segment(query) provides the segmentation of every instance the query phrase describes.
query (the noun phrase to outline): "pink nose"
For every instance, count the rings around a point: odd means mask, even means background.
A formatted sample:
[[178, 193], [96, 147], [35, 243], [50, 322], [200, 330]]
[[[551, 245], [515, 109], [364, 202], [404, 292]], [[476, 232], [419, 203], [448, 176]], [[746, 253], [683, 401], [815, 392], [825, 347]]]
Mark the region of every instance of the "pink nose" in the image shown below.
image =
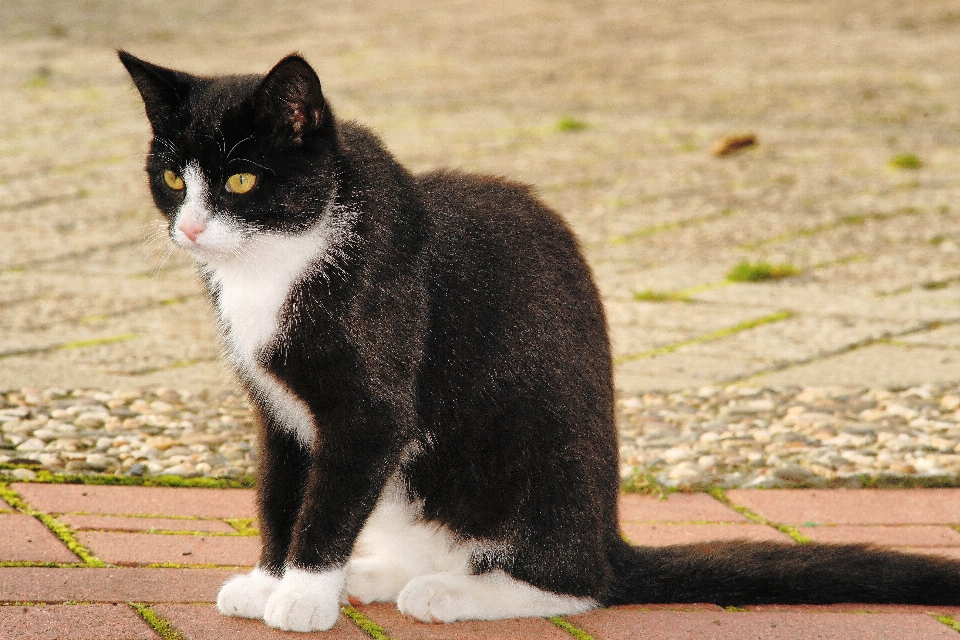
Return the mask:
[[200, 222], [187, 221], [185, 220], [178, 225], [178, 229], [192, 242], [196, 242], [197, 236], [204, 231], [206, 227], [204, 223]]

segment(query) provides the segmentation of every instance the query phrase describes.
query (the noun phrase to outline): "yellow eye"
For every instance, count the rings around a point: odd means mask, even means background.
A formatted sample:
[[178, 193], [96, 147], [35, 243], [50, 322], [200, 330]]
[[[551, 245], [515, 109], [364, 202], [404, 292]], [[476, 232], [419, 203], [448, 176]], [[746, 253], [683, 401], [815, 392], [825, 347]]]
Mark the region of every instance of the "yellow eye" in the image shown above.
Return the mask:
[[231, 176], [227, 179], [226, 184], [227, 190], [233, 193], [242, 194], [249, 192], [254, 187], [257, 178], [254, 174], [246, 173], [239, 173]]
[[184, 183], [181, 177], [171, 170], [164, 170], [163, 177], [167, 186], [174, 190], [180, 190], [184, 189]]

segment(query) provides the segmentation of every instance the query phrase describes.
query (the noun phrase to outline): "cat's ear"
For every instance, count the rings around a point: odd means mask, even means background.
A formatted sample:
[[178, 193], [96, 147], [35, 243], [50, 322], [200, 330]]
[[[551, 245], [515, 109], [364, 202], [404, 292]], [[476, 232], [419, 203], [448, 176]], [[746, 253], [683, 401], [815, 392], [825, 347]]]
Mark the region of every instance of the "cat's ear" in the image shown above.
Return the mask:
[[256, 97], [260, 121], [270, 133], [288, 144], [299, 146], [312, 134], [322, 129], [326, 129], [332, 125], [332, 115], [322, 94], [320, 80], [310, 65], [300, 55], [292, 54], [281, 60], [265, 77], [258, 88]]
[[143, 99], [147, 116], [155, 133], [171, 121], [181, 105], [186, 101], [192, 85], [192, 76], [155, 65], [139, 59], [121, 49], [117, 54], [131, 76]]

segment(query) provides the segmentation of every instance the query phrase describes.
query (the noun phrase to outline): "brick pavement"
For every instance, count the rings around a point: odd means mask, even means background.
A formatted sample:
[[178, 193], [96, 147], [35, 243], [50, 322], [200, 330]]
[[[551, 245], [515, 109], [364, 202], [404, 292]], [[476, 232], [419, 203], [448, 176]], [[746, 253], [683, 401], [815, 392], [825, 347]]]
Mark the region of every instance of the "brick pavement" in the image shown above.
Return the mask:
[[[618, 607], [560, 619], [533, 619], [429, 625], [403, 618], [391, 603], [346, 609], [331, 633], [299, 635], [268, 629], [259, 622], [221, 617], [212, 604], [223, 581], [255, 563], [258, 547], [252, 491], [237, 489], [166, 488], [12, 483], [4, 493], [19, 509], [5, 505], [0, 523], [0, 639], [105, 640], [153, 639], [210, 640], [254, 636], [265, 638], [364, 638], [383, 634], [396, 640], [555, 639], [592, 637], [596, 640], [623, 640], [637, 638], [864, 638], [919, 639], [956, 638], [960, 607], [929, 607], [858, 605], [750, 607], [732, 612], [711, 604]], [[960, 557], [960, 489], [917, 490], [737, 490], [724, 493], [669, 494], [666, 499], [634, 494], [620, 496], [621, 529], [632, 542], [651, 545], [739, 538], [802, 543], [806, 540], [879, 543], [911, 551]]]

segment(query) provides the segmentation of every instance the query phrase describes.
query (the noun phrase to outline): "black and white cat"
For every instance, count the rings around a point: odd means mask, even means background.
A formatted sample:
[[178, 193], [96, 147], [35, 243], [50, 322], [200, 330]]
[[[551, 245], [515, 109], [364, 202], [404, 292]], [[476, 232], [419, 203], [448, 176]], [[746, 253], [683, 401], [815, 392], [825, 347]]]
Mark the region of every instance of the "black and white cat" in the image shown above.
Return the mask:
[[151, 191], [175, 242], [195, 256], [217, 311], [227, 352], [260, 421], [259, 517], [263, 546], [258, 568], [223, 585], [216, 604], [224, 614], [264, 619], [269, 626], [300, 631], [329, 629], [344, 602], [395, 601], [402, 612], [425, 622], [571, 614], [614, 603], [674, 602], [758, 603], [889, 602], [960, 605], [960, 563], [853, 546], [724, 543], [652, 548], [631, 548], [618, 534], [617, 512], [618, 473], [611, 358], [602, 304], [570, 229], [523, 186], [497, 178], [443, 171], [414, 176], [404, 169], [366, 128], [334, 119], [314, 70], [296, 54], [281, 60], [266, 76], [198, 77], [159, 67], [119, 52], [141, 94], [154, 135], [146, 167]]

